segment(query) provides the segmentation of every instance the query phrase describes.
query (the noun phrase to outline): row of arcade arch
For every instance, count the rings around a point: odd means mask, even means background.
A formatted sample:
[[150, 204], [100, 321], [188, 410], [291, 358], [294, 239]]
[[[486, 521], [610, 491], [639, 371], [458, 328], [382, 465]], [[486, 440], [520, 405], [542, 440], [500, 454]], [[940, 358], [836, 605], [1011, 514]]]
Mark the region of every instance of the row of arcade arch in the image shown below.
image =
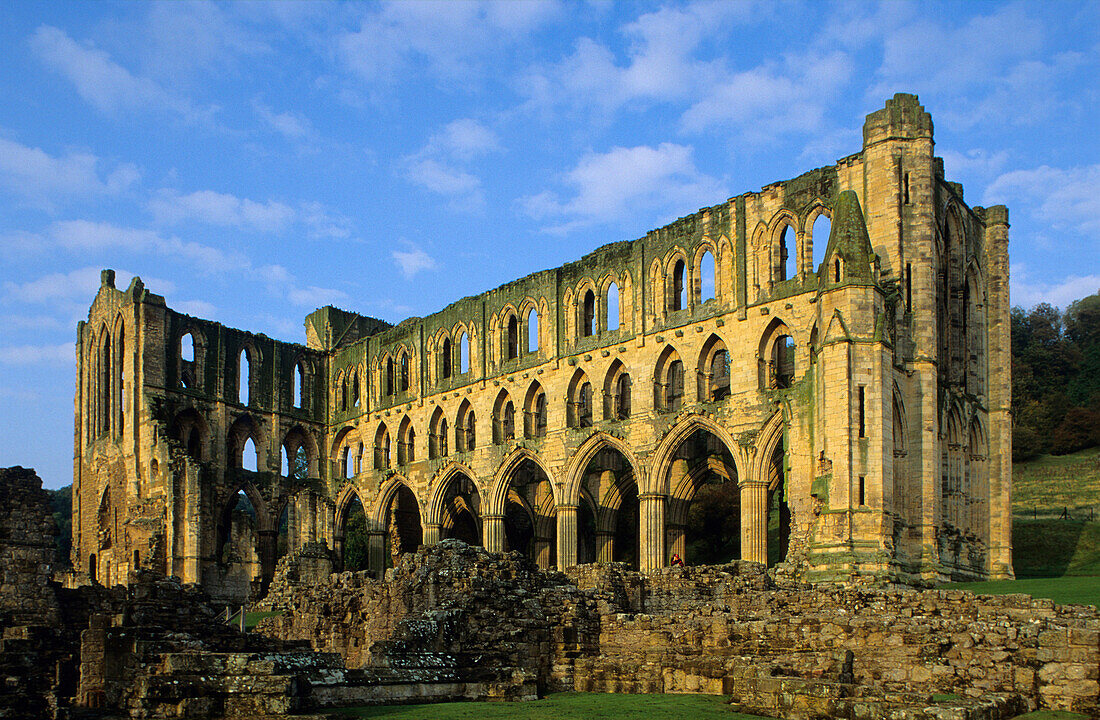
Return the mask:
[[739, 475], [729, 436], [721, 428], [697, 415], [675, 429], [655, 457], [656, 488], [640, 478], [637, 460], [622, 441], [599, 432], [578, 450], [560, 490], [539, 455], [519, 447], [508, 456], [491, 482], [481, 482], [467, 466], [451, 462], [433, 482], [430, 498], [418, 498], [407, 479], [395, 474], [384, 485], [369, 512], [351, 483], [337, 499], [334, 546], [346, 569], [380, 570], [391, 565], [399, 554], [451, 537], [496, 551], [519, 551], [544, 568], [595, 562], [622, 562], [637, 570], [666, 566], [675, 553], [690, 564], [714, 564], [743, 558], [775, 564], [786, 558], [791, 518], [787, 501], [785, 442], [782, 424], [777, 418], [763, 434], [766, 457], [746, 472], [751, 480]]

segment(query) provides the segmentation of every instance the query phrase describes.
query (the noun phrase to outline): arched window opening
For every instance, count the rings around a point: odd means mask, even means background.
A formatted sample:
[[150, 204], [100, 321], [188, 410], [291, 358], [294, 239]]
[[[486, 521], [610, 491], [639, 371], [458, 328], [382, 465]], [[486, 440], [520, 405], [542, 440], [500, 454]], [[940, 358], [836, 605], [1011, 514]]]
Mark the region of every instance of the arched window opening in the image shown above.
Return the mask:
[[529, 389], [524, 402], [524, 436], [529, 439], [546, 436], [546, 396], [540, 385], [536, 381]]
[[631, 381], [630, 376], [623, 372], [616, 380], [614, 386], [613, 405], [614, 403], [614, 418], [619, 420], [629, 418], [631, 413], [631, 393], [630, 395]]
[[180, 364], [180, 386], [186, 389], [190, 389], [196, 386], [197, 374], [195, 364], [195, 345], [192, 333], [186, 333], [181, 337], [179, 350]]
[[398, 489], [386, 513], [386, 531], [384, 535], [384, 567], [388, 569], [396, 565], [403, 554], [415, 552], [422, 543], [422, 529], [419, 510], [415, 497], [408, 487], [402, 484]]
[[496, 401], [493, 412], [493, 444], [500, 444], [515, 438], [515, 417], [514, 406], [507, 392], [502, 390]]
[[289, 476], [289, 469], [290, 467], [286, 448], [282, 447], [280, 451], [280, 475], [285, 477]]
[[791, 517], [789, 505], [786, 498], [787, 468], [787, 459], [784, 442], [779, 441], [771, 459], [768, 479], [767, 516], [767, 565], [771, 567], [786, 560], [789, 548]]
[[197, 461], [201, 461], [202, 451], [202, 446], [201, 435], [198, 427], [192, 427], [188, 435], [187, 444], [187, 449], [188, 455]]
[[771, 362], [773, 369], [773, 387], [778, 389], [789, 388], [793, 382], [795, 373], [795, 347], [793, 339], [788, 335], [779, 335], [773, 345], [773, 355]]
[[468, 400], [464, 400], [460, 407], [456, 420], [455, 432], [456, 436], [456, 450], [459, 452], [468, 452], [474, 450], [476, 446], [476, 437], [475, 433], [476, 425], [476, 419], [472, 407]]
[[358, 368], [356, 368], [353, 372], [350, 378], [350, 382], [351, 390], [350, 389], [351, 404], [352, 408], [356, 408], [360, 407], [361, 397], [360, 378]]
[[608, 286], [606, 306], [607, 310], [606, 327], [607, 331], [615, 331], [620, 328], [619, 289], [617, 284], [613, 282]]
[[402, 352], [399, 362], [399, 392], [407, 392], [409, 388], [409, 358], [407, 354]]
[[683, 260], [677, 260], [673, 272], [673, 279], [671, 291], [671, 311], [678, 311], [687, 307], [686, 297], [685, 276], [685, 265]]
[[445, 379], [451, 377], [452, 373], [452, 352], [451, 343], [449, 338], [444, 338], [440, 355], [441, 377]]
[[465, 448], [467, 452], [475, 450], [476, 444], [476, 416], [472, 409], [467, 412], [464, 425], [465, 435]]
[[376, 470], [382, 470], [390, 468], [391, 464], [390, 449], [391, 451], [390, 437], [387, 429], [384, 424], [379, 426], [375, 439], [375, 461], [374, 465]]
[[833, 281], [838, 284], [841, 280], [841, 260], [838, 258], [834, 260], [833, 277]]
[[367, 518], [361, 502], [357, 496], [353, 496], [344, 514], [343, 526], [339, 537], [343, 537], [342, 548], [342, 566], [344, 571], [361, 571], [369, 568], [369, 534]]
[[591, 289], [588, 289], [583, 297], [582, 318], [582, 336], [587, 337], [592, 336], [595, 331], [594, 325], [595, 323], [595, 295]]
[[669, 556], [677, 553], [688, 565], [725, 563], [741, 557], [741, 507], [737, 473], [732, 453], [719, 438], [707, 430], [699, 429], [680, 442], [674, 453], [667, 482], [673, 492], [667, 503], [666, 520]]
[[728, 352], [723, 349], [715, 352], [709, 369], [710, 383], [709, 399], [713, 401], [720, 400], [730, 395], [730, 365]]
[[405, 465], [415, 461], [415, 433], [410, 419], [407, 416], [402, 422], [399, 433], [398, 450], [398, 464]]
[[539, 316], [537, 310], [533, 308], [529, 311], [527, 318], [527, 332], [528, 336], [527, 349], [527, 353], [536, 353], [539, 349]]
[[824, 261], [829, 238], [831, 231], [831, 219], [824, 213], [820, 213], [815, 220], [812, 226], [811, 233], [813, 271], [816, 272]]
[[339, 460], [339, 477], [346, 479], [351, 478], [355, 470], [352, 466], [351, 453], [350, 447], [346, 446], [342, 448]]
[[714, 256], [708, 249], [701, 257], [699, 265], [700, 303], [704, 303], [708, 301], [716, 298], [716, 265]]
[[442, 457], [447, 454], [446, 446], [447, 442], [447, 425], [441, 409], [437, 407], [433, 414], [429, 427], [429, 458], [434, 459]]
[[258, 472], [258, 452], [255, 444], [250, 436], [245, 442], [242, 450], [241, 465], [242, 469], [254, 472]]
[[451, 477], [444, 493], [440, 532], [441, 538], [446, 539], [452, 538], [461, 540], [471, 545], [481, 545], [481, 535], [480, 495], [474, 482], [462, 473]]
[[294, 402], [294, 407], [300, 409], [305, 407], [305, 374], [303, 365], [300, 361], [295, 368], [293, 379], [292, 397]]
[[503, 441], [514, 439], [515, 435], [515, 420], [514, 405], [510, 400], [504, 407], [503, 420], [502, 419]]
[[354, 472], [357, 474], [364, 472], [368, 469], [365, 464], [366, 457], [365, 452], [365, 446], [361, 441], [357, 447], [354, 465]]
[[587, 377], [583, 371], [578, 369], [575, 373], [569, 384], [567, 400], [567, 426], [574, 428], [590, 427], [592, 423], [592, 387]]
[[582, 384], [578, 397], [578, 427], [582, 428], [591, 427], [593, 419], [592, 404], [592, 386], [588, 381]]
[[507, 325], [506, 350], [505, 355], [507, 359], [515, 359], [519, 356], [518, 320], [514, 314], [509, 314]]
[[124, 428], [126, 390], [125, 383], [125, 341], [124, 328], [120, 325], [117, 329], [117, 340], [118, 344], [115, 355], [116, 362], [114, 384], [115, 392], [114, 403], [116, 410], [114, 428], [116, 435], [122, 436]]
[[387, 358], [385, 372], [385, 389], [384, 394], [388, 396], [392, 396], [396, 394], [395, 373], [395, 366], [393, 358]]
[[678, 359], [672, 361], [669, 365], [665, 401], [665, 409], [670, 412], [677, 412], [681, 409], [684, 390], [684, 370], [682, 361]]
[[239, 374], [238, 401], [247, 405], [251, 405], [252, 400], [250, 391], [251, 383], [251, 361], [247, 350], [242, 350], [239, 357]]
[[246, 493], [242, 490], [229, 498], [219, 519], [216, 537], [216, 561], [232, 580], [246, 584], [259, 577], [262, 571], [258, 550], [258, 522], [256, 510]]
[[459, 346], [459, 372], [463, 374], [467, 373], [470, 369], [469, 337], [464, 331], [460, 337]]
[[782, 281], [794, 278], [797, 274], [797, 255], [795, 245], [794, 232], [790, 225], [786, 225], [781, 232], [779, 244], [779, 255], [778, 280]]

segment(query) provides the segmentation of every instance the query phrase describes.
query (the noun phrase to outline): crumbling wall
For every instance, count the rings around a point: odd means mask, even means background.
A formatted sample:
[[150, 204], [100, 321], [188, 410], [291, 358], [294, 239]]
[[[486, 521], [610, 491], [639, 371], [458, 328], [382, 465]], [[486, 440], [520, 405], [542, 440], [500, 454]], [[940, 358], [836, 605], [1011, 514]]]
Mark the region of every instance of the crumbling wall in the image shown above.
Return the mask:
[[32, 469], [15, 467], [0, 469], [0, 617], [5, 625], [48, 625], [56, 623], [58, 617], [57, 600], [49, 581], [56, 551], [54, 539], [57, 532], [49, 507], [48, 495], [41, 487], [41, 481]]
[[991, 717], [1007, 717], [1023, 708], [1045, 708], [1094, 713], [1100, 708], [1100, 613], [1093, 607], [1059, 605], [1022, 595], [978, 596], [963, 591], [916, 591], [799, 584], [779, 580], [757, 563], [738, 562], [723, 566], [678, 568], [642, 575], [617, 565], [579, 566], [566, 574], [540, 572], [517, 554], [499, 555], [447, 541], [404, 557], [384, 582], [372, 580], [363, 573], [335, 574], [330, 581], [287, 588], [279, 601], [288, 612], [261, 624], [262, 631], [274, 637], [312, 641], [315, 649], [341, 653], [353, 668], [400, 662], [431, 651], [452, 659], [459, 676], [494, 682], [500, 695], [525, 694], [533, 681], [538, 692], [565, 690], [604, 692], [705, 692], [730, 694], [745, 710], [778, 717], [855, 716], [869, 708], [914, 707], [931, 704], [935, 695], [949, 695]]

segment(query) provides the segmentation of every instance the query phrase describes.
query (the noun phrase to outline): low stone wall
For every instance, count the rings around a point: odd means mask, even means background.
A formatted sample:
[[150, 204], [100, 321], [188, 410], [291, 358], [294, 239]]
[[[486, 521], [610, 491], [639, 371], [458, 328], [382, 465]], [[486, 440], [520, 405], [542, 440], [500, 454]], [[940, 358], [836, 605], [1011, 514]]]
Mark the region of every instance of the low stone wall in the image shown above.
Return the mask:
[[784, 717], [816, 717], [828, 706], [832, 715], [853, 717], [871, 708], [926, 707], [938, 696], [949, 696], [981, 717], [1003, 717], [1022, 708], [1048, 708], [1096, 714], [1100, 706], [1100, 614], [1092, 607], [1064, 606], [1026, 596], [977, 596], [961, 591], [882, 590], [779, 583], [758, 564], [738, 563], [715, 567], [672, 569], [642, 576], [615, 565], [577, 567], [565, 574], [539, 572], [518, 555], [497, 555], [449, 541], [406, 557], [384, 582], [351, 573], [336, 575], [327, 583], [285, 589], [285, 616], [264, 621], [262, 631], [274, 637], [312, 641], [315, 648], [342, 653], [352, 667], [368, 667], [432, 652], [454, 659], [457, 679], [497, 684], [496, 696], [512, 697], [554, 690], [617, 692], [708, 692], [732, 695], [745, 710]]

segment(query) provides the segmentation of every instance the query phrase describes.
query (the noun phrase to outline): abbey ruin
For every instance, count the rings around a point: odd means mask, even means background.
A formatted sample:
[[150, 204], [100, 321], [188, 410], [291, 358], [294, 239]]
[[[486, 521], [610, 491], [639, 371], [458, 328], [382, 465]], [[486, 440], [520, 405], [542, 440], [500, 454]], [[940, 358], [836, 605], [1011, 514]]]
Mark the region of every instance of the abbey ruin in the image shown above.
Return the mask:
[[114, 586], [142, 568], [201, 584], [213, 598], [238, 602], [266, 591], [280, 556], [305, 547], [325, 548], [335, 569], [344, 562], [348, 517], [361, 506], [369, 535], [367, 566], [378, 575], [399, 555], [453, 537], [492, 551], [519, 550], [543, 568], [618, 561], [644, 573], [669, 566], [674, 553], [690, 563], [717, 561], [692, 555], [701, 532], [692, 508], [719, 497], [728, 509], [721, 561], [763, 562], [800, 581], [930, 584], [943, 579], [1011, 578], [1011, 462], [1008, 213], [1004, 206], [970, 208], [934, 153], [932, 119], [914, 96], [899, 94], [865, 119], [862, 149], [828, 166], [697, 211], [640, 239], [604, 245], [575, 263], [533, 274], [396, 326], [329, 306], [306, 317], [304, 346], [176, 313], [137, 278], [123, 291], [106, 270], [86, 321], [79, 324], [75, 412], [73, 564], [88, 580]]

